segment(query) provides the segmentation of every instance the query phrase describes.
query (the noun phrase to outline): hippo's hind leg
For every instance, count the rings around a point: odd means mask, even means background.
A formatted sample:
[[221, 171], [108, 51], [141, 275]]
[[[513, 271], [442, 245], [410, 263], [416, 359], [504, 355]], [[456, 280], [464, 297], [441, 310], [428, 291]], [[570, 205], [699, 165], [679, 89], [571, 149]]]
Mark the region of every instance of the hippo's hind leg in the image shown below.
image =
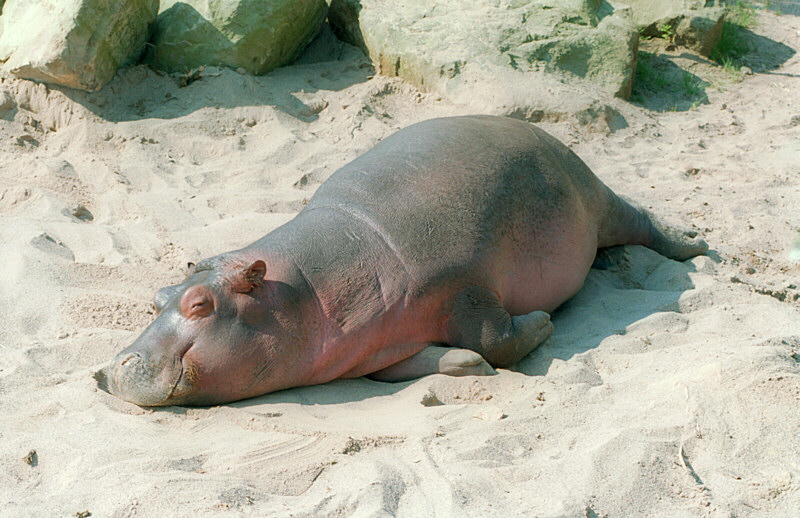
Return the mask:
[[695, 232], [682, 226], [658, 217], [648, 210], [629, 200], [623, 199], [608, 190], [611, 197], [608, 212], [601, 222], [598, 234], [598, 248], [607, 247], [615, 245], [636, 244], [644, 245], [669, 258], [681, 261], [702, 254], [708, 250], [708, 246], [704, 239]]
[[433, 374], [444, 374], [454, 376], [487, 375], [493, 375], [497, 372], [477, 353], [470, 350], [440, 346], [431, 344], [420, 352], [408, 358], [369, 375], [369, 378], [379, 381], [393, 382], [406, 381]]
[[466, 348], [477, 352], [494, 367], [508, 368], [515, 364], [530, 353], [533, 349], [549, 338], [553, 330], [549, 314], [541, 311], [535, 311], [526, 315], [512, 316], [506, 311], [496, 293], [486, 288], [470, 287], [460, 292], [456, 297], [450, 322], [451, 332], [455, 346]]

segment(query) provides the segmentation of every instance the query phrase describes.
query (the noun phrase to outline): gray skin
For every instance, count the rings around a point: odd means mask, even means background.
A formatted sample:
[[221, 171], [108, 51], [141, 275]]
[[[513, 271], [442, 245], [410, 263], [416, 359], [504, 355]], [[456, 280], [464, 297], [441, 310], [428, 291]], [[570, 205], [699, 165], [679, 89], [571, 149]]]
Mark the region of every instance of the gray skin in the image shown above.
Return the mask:
[[223, 403], [293, 387], [367, 375], [383, 381], [407, 380], [430, 374], [485, 375], [513, 365], [550, 336], [553, 328], [548, 314], [580, 290], [599, 248], [638, 243], [679, 261], [707, 251], [707, 244], [693, 232], [660, 222], [652, 214], [620, 198], [607, 188], [572, 151], [542, 130], [522, 121], [490, 116], [470, 116], [427, 120], [399, 131], [332, 175], [294, 219], [247, 247], [201, 261], [181, 284], [161, 289], [155, 297], [158, 315], [137, 340], [95, 375], [101, 387], [126, 400], [144, 406]]

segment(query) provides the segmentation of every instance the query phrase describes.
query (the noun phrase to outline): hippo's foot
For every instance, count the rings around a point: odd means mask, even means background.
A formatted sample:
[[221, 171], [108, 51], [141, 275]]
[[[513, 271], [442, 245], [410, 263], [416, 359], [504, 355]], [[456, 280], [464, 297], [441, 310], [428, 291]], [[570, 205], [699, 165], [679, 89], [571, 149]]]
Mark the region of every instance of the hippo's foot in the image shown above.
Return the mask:
[[535, 311], [526, 315], [515, 316], [511, 319], [518, 338], [518, 349], [515, 354], [520, 356], [514, 363], [522, 359], [551, 336], [554, 328], [548, 313], [541, 311]]
[[415, 355], [369, 375], [368, 377], [377, 381], [392, 382], [406, 381], [433, 374], [444, 374], [452, 376], [472, 376], [493, 375], [497, 372], [477, 353], [470, 350], [430, 345]]
[[451, 322], [451, 332], [454, 338], [454, 345], [477, 352], [494, 367], [508, 368], [515, 364], [530, 353], [535, 348], [549, 338], [553, 331], [553, 326], [547, 313], [540, 311], [512, 317], [504, 308], [496, 293], [486, 288], [472, 287], [464, 290], [456, 297]]
[[679, 223], [672, 222], [656, 215], [633, 200], [622, 197], [613, 197], [607, 219], [602, 223], [598, 239], [600, 247], [629, 244], [642, 244], [671, 259], [682, 261], [701, 254], [707, 251], [709, 247], [703, 238], [696, 232]]
[[673, 223], [656, 217], [648, 211], [646, 211], [654, 229], [652, 237], [652, 243], [650, 247], [661, 254], [675, 260], [682, 261], [704, 253], [709, 249], [708, 245], [705, 240], [694, 231], [686, 228], [679, 224]]

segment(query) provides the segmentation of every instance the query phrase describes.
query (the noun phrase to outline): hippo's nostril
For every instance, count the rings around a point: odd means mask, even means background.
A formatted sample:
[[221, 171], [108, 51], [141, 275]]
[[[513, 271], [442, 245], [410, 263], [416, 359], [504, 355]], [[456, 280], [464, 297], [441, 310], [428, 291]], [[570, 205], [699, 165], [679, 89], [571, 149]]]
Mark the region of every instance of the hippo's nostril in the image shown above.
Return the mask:
[[120, 366], [125, 366], [130, 360], [135, 359], [133, 358], [140, 359], [141, 358], [139, 354], [137, 353], [130, 353], [125, 359], [121, 361]]

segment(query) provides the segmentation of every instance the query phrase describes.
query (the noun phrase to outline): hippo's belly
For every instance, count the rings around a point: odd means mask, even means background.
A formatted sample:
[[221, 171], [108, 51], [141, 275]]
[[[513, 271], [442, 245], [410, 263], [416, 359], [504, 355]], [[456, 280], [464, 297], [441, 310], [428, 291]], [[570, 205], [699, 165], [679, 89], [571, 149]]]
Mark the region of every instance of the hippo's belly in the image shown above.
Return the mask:
[[497, 279], [497, 289], [504, 307], [512, 315], [521, 315], [536, 311], [551, 312], [578, 292], [581, 288], [595, 257], [597, 249], [597, 233], [585, 228], [581, 225], [573, 223], [559, 232], [552, 234], [543, 231], [535, 232], [531, 240], [523, 244], [512, 245], [511, 257], [506, 261], [509, 266]]

